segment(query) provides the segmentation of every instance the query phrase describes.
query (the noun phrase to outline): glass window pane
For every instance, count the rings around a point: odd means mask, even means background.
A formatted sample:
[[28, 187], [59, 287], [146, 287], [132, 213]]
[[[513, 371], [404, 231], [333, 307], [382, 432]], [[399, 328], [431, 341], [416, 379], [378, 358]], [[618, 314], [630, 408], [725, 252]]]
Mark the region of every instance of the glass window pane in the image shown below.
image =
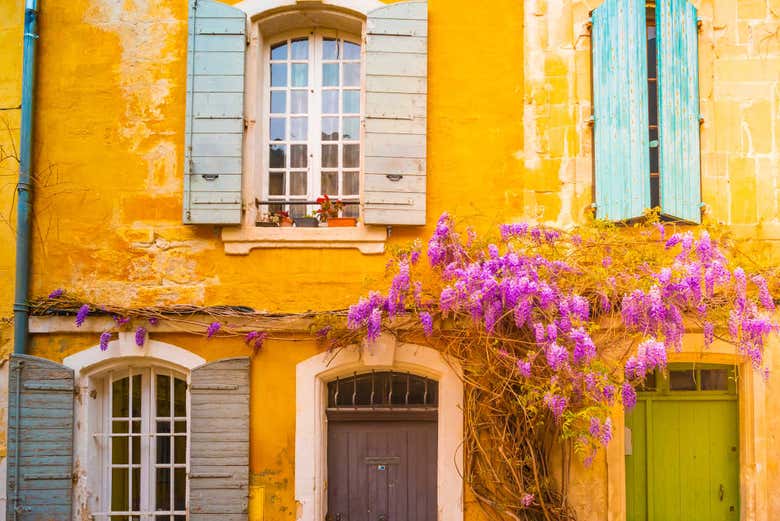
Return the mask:
[[308, 90], [295, 90], [291, 92], [291, 103], [290, 112], [294, 114], [300, 114], [308, 112]]
[[131, 422], [131, 433], [135, 433], [136, 434], [141, 433], [141, 421], [139, 420], [135, 420]]
[[271, 60], [287, 60], [287, 42], [282, 42], [276, 44], [271, 47]]
[[170, 436], [156, 436], [156, 463], [161, 464], [167, 464], [171, 462], [171, 455], [170, 444], [171, 446]]
[[174, 471], [174, 510], [184, 510], [186, 501], [186, 485], [185, 468], [176, 468]]
[[291, 52], [293, 60], [308, 60], [308, 41], [307, 37], [302, 39], [297, 39], [292, 41], [292, 52]]
[[169, 515], [156, 515], [155, 517], [155, 521], [169, 521], [171, 520], [171, 516]]
[[171, 432], [171, 425], [170, 421], [157, 421], [156, 424], [156, 432], [159, 433], [163, 434], [167, 434]]
[[344, 144], [343, 147], [342, 168], [357, 168], [359, 165], [359, 144]]
[[294, 87], [304, 87], [308, 85], [308, 64], [304, 63], [294, 63], [292, 65], [291, 74], [292, 72], [291, 85]]
[[343, 44], [343, 58], [346, 60], [360, 60], [360, 45], [352, 42], [344, 41]]
[[112, 421], [112, 433], [129, 433], [128, 421]]
[[128, 397], [129, 391], [129, 378], [123, 378], [119, 380], [115, 380], [112, 384], [112, 416], [117, 417], [128, 417], [129, 415]]
[[168, 510], [170, 507], [170, 479], [171, 477], [169, 468], [157, 468], [155, 472], [156, 473], [155, 480], [155, 486], [156, 506], [157, 510]]
[[323, 117], [322, 120], [321, 139], [325, 141], [338, 141], [338, 117]]
[[113, 468], [111, 472], [111, 509], [117, 511], [125, 511], [129, 509], [129, 474], [127, 468]]
[[178, 417], [182, 417], [186, 416], [186, 382], [181, 379], [174, 379], [174, 415]]
[[307, 172], [303, 171], [296, 172], [290, 172], [290, 195], [296, 195], [298, 196], [307, 194]]
[[342, 120], [342, 140], [359, 140], [359, 117], [343, 117]]
[[122, 437], [114, 437], [111, 439], [112, 449], [112, 457], [111, 459], [113, 464], [129, 464], [129, 438], [124, 436]]
[[287, 85], [287, 63], [271, 63], [271, 87], [282, 87]]
[[271, 141], [281, 141], [285, 140], [285, 128], [286, 118], [270, 118], [270, 137]]
[[359, 86], [360, 82], [360, 63], [344, 63], [343, 66], [343, 71], [344, 75], [343, 80], [343, 86]]
[[338, 186], [338, 172], [321, 172], [321, 190], [323, 194], [338, 194], [339, 191]]
[[322, 82], [323, 86], [339, 86], [339, 63], [324, 63], [322, 73]]
[[271, 113], [286, 113], [286, 91], [271, 91]]
[[338, 90], [323, 90], [322, 93], [322, 113], [339, 113], [338, 104]]
[[691, 370], [675, 370], [669, 372], [670, 382], [670, 390], [677, 391], [692, 391], [696, 390], [695, 371]]
[[344, 90], [343, 93], [343, 99], [342, 112], [346, 114], [359, 113], [360, 100], [359, 97], [359, 91], [355, 90]]
[[186, 436], [174, 436], [174, 463], [181, 464], [186, 462]]
[[322, 144], [322, 166], [328, 168], [328, 167], [333, 168], [338, 167], [338, 145], [330, 145]]
[[278, 196], [285, 195], [285, 181], [283, 172], [271, 172], [269, 175], [269, 195], [274, 196]]
[[170, 416], [170, 408], [171, 404], [170, 397], [170, 377], [166, 375], [156, 375], [156, 416]]
[[359, 172], [343, 172], [343, 195], [359, 195]]
[[179, 433], [185, 433], [186, 431], [186, 421], [177, 421], [175, 422], [174, 423], [174, 432]]
[[132, 482], [131, 486], [132, 490], [132, 510], [136, 511], [140, 510], [140, 504], [141, 472], [141, 468], [132, 468]]
[[307, 140], [308, 138], [308, 117], [294, 117], [290, 119], [290, 140], [294, 141]]
[[345, 205], [344, 209], [342, 212], [342, 217], [355, 217], [355, 218], [359, 217], [359, 205], [355, 204]]
[[298, 144], [296, 145], [291, 145], [291, 168], [307, 168], [307, 145], [303, 144]]
[[338, 59], [338, 40], [330, 38], [325, 38], [323, 41], [323, 53], [322, 58], [326, 60], [333, 60]]
[[132, 464], [140, 464], [141, 456], [141, 451], [140, 446], [141, 436], [133, 436], [130, 438], [132, 447]]
[[724, 368], [725, 369], [701, 369], [701, 390], [706, 391], [728, 391], [728, 382], [729, 370]]
[[132, 416], [137, 418], [141, 416], [141, 374], [132, 376]]
[[270, 168], [284, 168], [286, 165], [286, 145], [269, 145], [269, 164]]

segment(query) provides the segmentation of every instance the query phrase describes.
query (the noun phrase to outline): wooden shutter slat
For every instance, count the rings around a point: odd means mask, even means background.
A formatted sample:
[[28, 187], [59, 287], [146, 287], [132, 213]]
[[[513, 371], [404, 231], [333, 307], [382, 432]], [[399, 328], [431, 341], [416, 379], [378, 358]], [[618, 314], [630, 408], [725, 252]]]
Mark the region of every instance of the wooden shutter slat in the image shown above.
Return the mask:
[[622, 220], [641, 216], [650, 203], [648, 112], [645, 4], [644, 0], [607, 0], [593, 11], [592, 40], [595, 167], [595, 193], [596, 215], [599, 219]]
[[223, 3], [210, 0], [191, 0], [188, 31], [187, 70], [187, 107], [185, 117], [185, 162], [183, 218], [185, 224], [240, 224], [242, 207], [241, 187], [243, 137], [244, 79], [246, 36], [246, 15], [241, 11]]
[[363, 218], [367, 224], [398, 225], [423, 225], [426, 219], [427, 92], [427, 2], [402, 2], [381, 7], [368, 14], [364, 42], [366, 99], [365, 120]]
[[246, 521], [248, 509], [249, 463], [249, 371], [250, 363], [248, 358], [233, 358], [208, 363], [193, 370], [190, 385], [190, 407], [191, 423], [189, 484], [190, 488], [190, 521], [221, 521], [226, 518], [235, 521]]
[[73, 443], [74, 374], [71, 369], [47, 360], [27, 355], [12, 355], [9, 362], [7, 450], [7, 515], [10, 520], [17, 506], [17, 521], [64, 521], [70, 519], [72, 503]]
[[669, 0], [657, 3], [656, 11], [657, 27], [657, 43], [659, 118], [659, 163], [660, 201], [663, 214], [696, 223], [701, 223], [700, 148], [700, 119], [698, 76], [698, 32], [696, 8], [686, 0]]

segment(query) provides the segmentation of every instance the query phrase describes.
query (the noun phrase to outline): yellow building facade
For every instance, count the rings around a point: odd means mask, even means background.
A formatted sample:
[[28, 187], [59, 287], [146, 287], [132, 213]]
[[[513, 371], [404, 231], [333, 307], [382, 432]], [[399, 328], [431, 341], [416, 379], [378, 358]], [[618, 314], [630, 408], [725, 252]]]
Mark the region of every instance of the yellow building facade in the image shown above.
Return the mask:
[[[303, 312], [343, 309], [371, 289], [383, 286], [388, 253], [416, 238], [430, 236], [438, 216], [446, 211], [480, 231], [494, 230], [498, 224], [523, 220], [567, 227], [590, 221], [593, 213], [593, 148], [590, 13], [600, 2], [557, 0], [468, 2], [464, 0], [430, 0], [428, 6], [426, 225], [374, 227], [369, 248], [334, 246], [327, 239], [292, 245], [276, 238], [249, 241], [245, 252], [239, 246], [240, 227], [182, 223], [186, 89], [187, 3], [182, 0], [77, 0], [66, 2], [40, 1], [35, 105], [32, 297], [42, 297], [58, 287], [87, 301], [127, 307], [240, 305], [290, 318], [267, 320], [270, 337], [256, 354], [238, 336], [209, 338], [180, 331], [164, 320], [149, 329], [149, 340], [188, 351], [206, 362], [233, 356], [251, 356], [249, 520], [311, 519], [296, 488], [300, 434], [300, 376], [309, 362], [322, 354]], [[705, 222], [728, 224], [737, 234], [776, 244], [780, 236], [780, 0], [695, 0], [699, 18], [699, 85], [701, 112], [701, 183]], [[692, 331], [678, 360], [738, 364], [747, 376], [740, 384], [740, 519], [766, 521], [780, 518], [780, 501], [771, 492], [780, 482], [780, 445], [774, 437], [778, 406], [772, 399], [778, 381], [774, 372], [765, 382], [725, 345], [702, 354], [700, 335]], [[24, 5], [14, 0], [0, 0], [0, 205], [3, 217], [0, 227], [0, 317], [12, 317], [16, 152], [19, 138]], [[625, 438], [618, 428], [615, 440], [588, 470], [575, 464], [569, 498], [582, 520], [625, 520]], [[78, 329], [70, 317], [32, 317], [30, 354], [59, 363], [92, 348], [111, 319], [92, 316]], [[364, 21], [359, 1], [279, 1], [247, 0], [236, 5], [259, 20], [272, 14], [328, 9]], [[414, 348], [387, 340], [397, 359], [344, 360], [344, 372], [359, 367], [413, 367]], [[439, 507], [441, 520], [481, 519], [481, 510], [465, 490], [455, 487], [454, 499], [461, 506]], [[12, 327], [0, 328], [0, 350], [12, 352]], [[765, 355], [771, 371], [778, 346], [773, 342]], [[76, 498], [74, 518], [90, 518]], [[616, 425], [622, 425], [623, 411], [615, 411]], [[128, 335], [116, 342], [133, 343]]]

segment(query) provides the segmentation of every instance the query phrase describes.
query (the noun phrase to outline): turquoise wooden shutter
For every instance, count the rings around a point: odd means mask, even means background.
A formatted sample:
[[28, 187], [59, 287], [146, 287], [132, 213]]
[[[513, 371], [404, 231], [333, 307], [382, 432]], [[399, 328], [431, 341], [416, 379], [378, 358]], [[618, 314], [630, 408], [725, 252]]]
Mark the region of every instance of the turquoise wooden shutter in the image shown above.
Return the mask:
[[187, 94], [185, 132], [185, 162], [183, 220], [185, 224], [240, 224], [242, 209], [242, 166], [244, 74], [246, 39], [246, 15], [241, 11], [224, 3], [208, 0], [191, 0], [188, 24], [187, 73]]
[[402, 2], [381, 7], [368, 13], [365, 40], [365, 150], [364, 157], [363, 218], [365, 223], [387, 225], [424, 225], [426, 218], [426, 166], [428, 30], [427, 17], [427, 2]]
[[191, 375], [191, 420], [189, 521], [242, 521], [248, 518], [249, 460], [249, 357], [217, 360], [194, 369]]
[[70, 521], [72, 500], [74, 375], [71, 369], [51, 361], [26, 355], [12, 355], [9, 362], [7, 436], [7, 520], [12, 521]]
[[606, 0], [592, 13], [592, 53], [594, 125], [595, 181], [596, 216], [601, 219], [622, 220], [641, 216], [650, 203], [649, 148], [645, 0]]
[[663, 214], [696, 223], [701, 222], [700, 145], [700, 115], [698, 81], [698, 29], [696, 8], [685, 0], [667, 0], [657, 3], [656, 12], [658, 41], [657, 48], [659, 105], [659, 153], [660, 201]]

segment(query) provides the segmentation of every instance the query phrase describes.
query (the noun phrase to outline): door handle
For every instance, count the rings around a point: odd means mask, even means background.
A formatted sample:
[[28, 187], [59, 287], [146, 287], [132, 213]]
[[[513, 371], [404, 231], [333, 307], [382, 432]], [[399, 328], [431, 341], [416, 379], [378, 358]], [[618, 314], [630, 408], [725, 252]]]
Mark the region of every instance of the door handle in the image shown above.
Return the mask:
[[724, 498], [725, 489], [723, 485], [724, 484], [720, 484], [719, 489], [719, 500], [722, 502]]
[[387, 518], [385, 514], [379, 514], [377, 518], [377, 521], [387, 521]]

